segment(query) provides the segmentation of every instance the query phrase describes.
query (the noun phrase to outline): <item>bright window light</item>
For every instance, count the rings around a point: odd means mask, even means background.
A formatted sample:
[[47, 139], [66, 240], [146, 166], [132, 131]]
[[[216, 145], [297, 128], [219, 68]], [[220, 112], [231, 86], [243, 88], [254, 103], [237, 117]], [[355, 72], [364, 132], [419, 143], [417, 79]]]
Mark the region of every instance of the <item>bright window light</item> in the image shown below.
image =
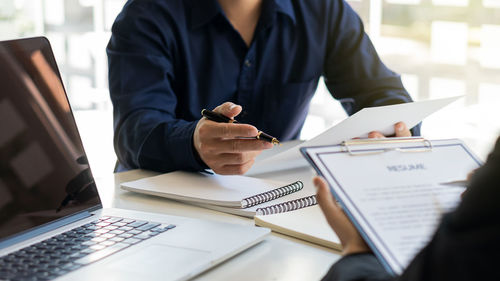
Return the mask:
[[[454, 79], [442, 78], [430, 78], [430, 98], [435, 99], [451, 97], [456, 96], [464, 96], [466, 93], [466, 86], [464, 81]], [[461, 103], [459, 102], [453, 103], [456, 104]], [[463, 104], [463, 98], [461, 101]]]
[[467, 54], [468, 24], [459, 22], [433, 21], [431, 29], [431, 55], [432, 61], [439, 63], [455, 65], [465, 65], [467, 61]]
[[465, 7], [469, 5], [469, 1], [467, 0], [434, 0], [431, 2], [435, 5], [440, 6], [452, 6]]
[[481, 66], [491, 68], [500, 68], [500, 57], [499, 53], [500, 47], [500, 25], [482, 25], [481, 30], [481, 53], [480, 62]]
[[419, 89], [418, 82], [419, 84], [419, 79], [417, 75], [407, 74], [402, 74], [401, 77], [404, 86], [414, 101], [418, 100], [418, 93]]
[[64, 10], [65, 8], [64, 4], [65, 0], [53, 0], [49, 1], [44, 1], [44, 12], [45, 22], [49, 24], [56, 25], [60, 25], [64, 24], [65, 20], [65, 14]]
[[499, 8], [500, 6], [500, 0], [483, 0], [483, 5], [486, 7], [495, 8]]
[[395, 4], [412, 5], [416, 5], [420, 4], [421, 0], [386, 0], [387, 3], [391, 4]]

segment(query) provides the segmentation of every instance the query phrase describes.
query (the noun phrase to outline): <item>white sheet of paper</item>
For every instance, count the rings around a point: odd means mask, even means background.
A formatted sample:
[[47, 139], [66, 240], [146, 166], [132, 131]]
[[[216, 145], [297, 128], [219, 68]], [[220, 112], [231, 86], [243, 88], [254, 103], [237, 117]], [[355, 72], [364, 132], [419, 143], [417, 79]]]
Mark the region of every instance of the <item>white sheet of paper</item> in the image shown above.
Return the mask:
[[[460, 187], [440, 184], [451, 180], [464, 179], [470, 171], [478, 167], [481, 162], [458, 140], [433, 141], [432, 152], [409, 152], [391, 151], [383, 153], [359, 156], [354, 156], [342, 151], [341, 145], [307, 149], [307, 153], [330, 185], [335, 195], [370, 245], [374, 251], [394, 273], [399, 274], [406, 267], [416, 254], [431, 238], [443, 213], [452, 210], [459, 202], [464, 188]], [[415, 144], [403, 144], [403, 146], [410, 147]], [[391, 144], [385, 147], [402, 146]], [[360, 147], [360, 151], [370, 147]]]
[[312, 146], [331, 145], [338, 144], [345, 140], [347, 140], [357, 137], [366, 138], [369, 132], [374, 131], [378, 131], [386, 135], [394, 135], [394, 124], [401, 121], [405, 122], [408, 127], [412, 128], [428, 116], [462, 97], [462, 96], [448, 98], [422, 101], [393, 105], [365, 108], [356, 113], [312, 139], [278, 154], [260, 161], [256, 162], [246, 175], [254, 175], [281, 170], [290, 169], [307, 166], [307, 163], [300, 154], [300, 147]]

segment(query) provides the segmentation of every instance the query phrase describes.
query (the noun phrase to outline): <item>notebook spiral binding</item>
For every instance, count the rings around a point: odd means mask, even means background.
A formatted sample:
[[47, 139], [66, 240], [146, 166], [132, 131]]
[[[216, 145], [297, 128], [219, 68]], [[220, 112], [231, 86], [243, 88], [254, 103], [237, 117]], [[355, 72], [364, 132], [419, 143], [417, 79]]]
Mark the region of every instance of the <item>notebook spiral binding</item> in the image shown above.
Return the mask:
[[276, 199], [281, 197], [298, 191], [303, 188], [303, 184], [300, 180], [291, 184], [281, 187], [262, 193], [246, 198], [242, 200], [242, 208], [246, 208], [250, 207]]
[[316, 195], [305, 197], [298, 199], [285, 202], [273, 205], [263, 208], [259, 208], [255, 211], [257, 215], [268, 215], [287, 212], [315, 205], [317, 204]]

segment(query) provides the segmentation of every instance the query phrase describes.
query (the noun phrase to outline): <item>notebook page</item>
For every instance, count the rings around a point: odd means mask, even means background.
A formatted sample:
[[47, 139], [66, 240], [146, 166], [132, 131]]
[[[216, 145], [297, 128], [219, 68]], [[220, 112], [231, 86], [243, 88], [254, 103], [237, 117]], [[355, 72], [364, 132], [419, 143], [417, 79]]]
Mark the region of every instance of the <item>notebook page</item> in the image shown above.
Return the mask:
[[262, 216], [255, 216], [255, 224], [263, 227], [267, 227], [276, 232], [295, 237], [310, 242], [338, 250], [342, 248], [339, 238], [328, 224], [318, 204], [317, 205], [289, 212]]

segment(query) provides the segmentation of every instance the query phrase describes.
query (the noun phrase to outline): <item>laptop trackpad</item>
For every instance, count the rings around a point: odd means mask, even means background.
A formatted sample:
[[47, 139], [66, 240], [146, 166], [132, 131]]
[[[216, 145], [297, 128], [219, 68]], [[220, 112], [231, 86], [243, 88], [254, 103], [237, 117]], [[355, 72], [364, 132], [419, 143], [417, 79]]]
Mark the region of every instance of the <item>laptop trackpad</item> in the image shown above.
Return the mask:
[[173, 246], [161, 244], [153, 244], [140, 249], [133, 253], [128, 254], [127, 257], [122, 257], [118, 260], [111, 263], [108, 268], [114, 269], [125, 275], [128, 273], [144, 276], [152, 275], [151, 277], [156, 278], [160, 275], [169, 276], [169, 279], [175, 279], [174, 276], [182, 277], [194, 270], [199, 269], [199, 266], [210, 264], [210, 252], [194, 249]]

